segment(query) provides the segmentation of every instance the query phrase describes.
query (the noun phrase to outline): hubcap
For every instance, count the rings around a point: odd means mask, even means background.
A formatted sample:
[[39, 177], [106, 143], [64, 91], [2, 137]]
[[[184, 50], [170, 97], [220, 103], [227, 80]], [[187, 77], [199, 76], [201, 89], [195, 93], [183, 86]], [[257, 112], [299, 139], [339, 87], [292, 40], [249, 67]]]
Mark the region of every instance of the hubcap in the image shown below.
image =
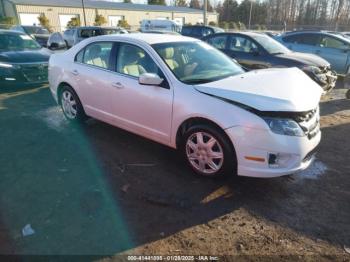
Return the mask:
[[70, 119], [75, 119], [77, 115], [77, 104], [73, 96], [70, 91], [66, 90], [62, 93], [61, 101], [62, 107], [62, 108], [66, 116]]
[[196, 169], [201, 172], [209, 175], [214, 173], [218, 171], [222, 167], [224, 160], [224, 155], [222, 147], [218, 141], [211, 135], [207, 133], [203, 132], [196, 132], [190, 136], [187, 140], [186, 145], [186, 154], [189, 161], [192, 166]]

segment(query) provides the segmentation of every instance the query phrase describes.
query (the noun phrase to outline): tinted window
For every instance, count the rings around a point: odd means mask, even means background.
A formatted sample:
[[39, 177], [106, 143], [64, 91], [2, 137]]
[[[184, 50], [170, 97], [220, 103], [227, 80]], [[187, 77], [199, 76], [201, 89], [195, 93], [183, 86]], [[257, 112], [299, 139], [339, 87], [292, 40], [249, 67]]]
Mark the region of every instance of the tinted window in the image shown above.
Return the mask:
[[[112, 48], [113, 44], [111, 43], [102, 42], [100, 43], [95, 43], [90, 45], [85, 48], [85, 52], [83, 58], [83, 63], [107, 69], [109, 66], [109, 61]], [[79, 59], [82, 56], [80, 55]]]
[[80, 32], [80, 37], [85, 38], [87, 38], [95, 36], [101, 35], [100, 30], [94, 29], [82, 29]]
[[192, 31], [192, 28], [190, 27], [183, 27], [182, 30], [182, 34], [186, 35], [190, 35]]
[[202, 27], [193, 27], [192, 30], [192, 35], [197, 36], [202, 36]]
[[256, 44], [254, 42], [247, 38], [239, 36], [232, 36], [229, 43], [229, 49], [233, 51], [249, 53], [251, 53], [257, 50], [258, 50], [258, 48]]
[[223, 35], [218, 36], [212, 37], [207, 40], [207, 42], [216, 48], [221, 49], [225, 49], [226, 44], [227, 36]]
[[133, 76], [138, 77], [145, 73], [154, 73], [162, 77], [162, 74], [158, 67], [150, 56], [142, 49], [136, 46], [129, 44], [121, 44], [119, 48], [117, 60], [117, 67], [116, 65], [117, 72], [124, 74]]
[[349, 47], [349, 45], [348, 45], [342, 41], [332, 37], [328, 36], [325, 36], [320, 38], [320, 46], [323, 47], [328, 48], [341, 49], [345, 49]]

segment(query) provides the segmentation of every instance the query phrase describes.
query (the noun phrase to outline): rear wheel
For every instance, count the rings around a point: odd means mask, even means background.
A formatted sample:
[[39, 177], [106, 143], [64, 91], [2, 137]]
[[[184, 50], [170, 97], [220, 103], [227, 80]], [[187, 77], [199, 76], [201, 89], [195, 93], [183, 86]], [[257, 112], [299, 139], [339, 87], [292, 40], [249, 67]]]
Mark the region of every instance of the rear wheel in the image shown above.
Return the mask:
[[236, 166], [236, 158], [235, 153], [229, 140], [226, 135], [222, 131], [210, 126], [193, 126], [188, 129], [183, 136], [182, 147], [181, 149], [186, 161], [192, 169], [199, 175], [209, 177], [221, 177], [235, 172]]
[[60, 103], [62, 110], [64, 114], [67, 119], [73, 122], [81, 122], [85, 120], [86, 120], [86, 116], [84, 110], [78, 97], [71, 87], [67, 86], [63, 87], [60, 93]]

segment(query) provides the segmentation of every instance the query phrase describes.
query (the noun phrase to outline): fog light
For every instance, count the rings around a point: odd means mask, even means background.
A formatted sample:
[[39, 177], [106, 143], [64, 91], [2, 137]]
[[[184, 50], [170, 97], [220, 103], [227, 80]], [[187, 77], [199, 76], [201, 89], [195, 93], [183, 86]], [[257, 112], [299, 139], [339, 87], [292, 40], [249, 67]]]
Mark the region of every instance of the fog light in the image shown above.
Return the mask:
[[270, 167], [278, 167], [278, 154], [276, 154], [270, 153], [268, 159], [268, 163]]

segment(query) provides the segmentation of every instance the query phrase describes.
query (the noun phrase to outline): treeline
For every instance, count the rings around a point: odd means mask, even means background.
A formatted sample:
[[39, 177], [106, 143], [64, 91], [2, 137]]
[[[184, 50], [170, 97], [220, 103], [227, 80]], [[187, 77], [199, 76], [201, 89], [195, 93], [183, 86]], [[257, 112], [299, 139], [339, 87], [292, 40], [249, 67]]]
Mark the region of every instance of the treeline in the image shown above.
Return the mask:
[[217, 6], [216, 10], [219, 14], [219, 19], [221, 26], [232, 28], [245, 28], [249, 23], [250, 9], [252, 6], [251, 24], [251, 28], [256, 29], [308, 29], [316, 29], [339, 30], [345, 31], [350, 29], [350, 0], [261, 0], [254, 1], [244, 0], [239, 3], [235, 0], [225, 0]]

